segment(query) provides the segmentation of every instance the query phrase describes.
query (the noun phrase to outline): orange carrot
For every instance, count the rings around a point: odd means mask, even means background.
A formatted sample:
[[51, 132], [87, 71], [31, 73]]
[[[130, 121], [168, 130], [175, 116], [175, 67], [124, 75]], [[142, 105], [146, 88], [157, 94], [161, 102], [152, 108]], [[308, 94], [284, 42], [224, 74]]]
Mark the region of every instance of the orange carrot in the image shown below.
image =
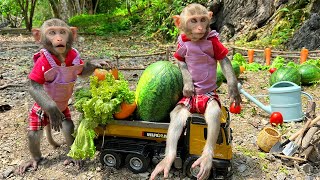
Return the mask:
[[307, 49], [303, 47], [300, 53], [300, 64], [304, 63], [307, 59], [308, 57], [308, 49]]
[[265, 48], [265, 52], [264, 50], [265, 55], [266, 65], [270, 66], [268, 65], [270, 65], [271, 55], [271, 49], [269, 48]]
[[116, 81], [117, 80], [119, 79], [118, 74], [118, 69], [116, 68], [112, 68], [110, 71]]
[[254, 50], [253, 49], [249, 49], [248, 52], [248, 59], [249, 63], [251, 63], [255, 60], [253, 60], [254, 56]]

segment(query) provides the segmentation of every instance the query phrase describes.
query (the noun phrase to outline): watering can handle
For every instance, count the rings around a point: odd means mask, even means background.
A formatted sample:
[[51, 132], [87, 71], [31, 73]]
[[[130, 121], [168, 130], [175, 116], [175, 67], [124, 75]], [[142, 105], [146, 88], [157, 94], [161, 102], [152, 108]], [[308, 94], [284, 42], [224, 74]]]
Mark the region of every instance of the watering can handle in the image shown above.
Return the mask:
[[309, 94], [305, 92], [301, 91], [302, 94], [308, 97], [309, 101], [308, 99], [308, 104], [306, 108], [306, 112], [304, 112], [305, 116], [311, 118], [309, 117], [315, 116], [315, 102], [313, 101], [313, 97]]
[[313, 97], [309, 94], [303, 91], [301, 91], [302, 94], [308, 97], [308, 99], [312, 101], [313, 99]]

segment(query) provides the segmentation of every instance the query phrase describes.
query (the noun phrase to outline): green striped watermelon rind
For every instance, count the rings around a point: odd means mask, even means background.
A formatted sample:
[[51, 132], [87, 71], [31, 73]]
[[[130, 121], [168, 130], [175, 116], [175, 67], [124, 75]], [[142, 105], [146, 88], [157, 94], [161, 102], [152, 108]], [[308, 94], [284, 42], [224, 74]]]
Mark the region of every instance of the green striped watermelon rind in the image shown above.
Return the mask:
[[137, 114], [140, 119], [144, 121], [163, 122], [170, 122], [169, 115], [170, 113], [175, 106], [178, 101], [182, 98], [183, 82], [182, 75], [179, 67], [168, 61], [158, 61], [148, 66], [142, 74], [138, 82], [136, 90]]
[[[227, 82], [226, 78], [225, 77], [222, 72], [222, 70], [220, 64], [218, 64], [217, 67], [217, 85], [219, 88], [222, 83], [223, 82]], [[240, 73], [240, 66], [237, 62], [233, 61], [231, 61], [232, 67], [235, 74], [237, 78], [239, 77]], [[222, 82], [219, 81], [223, 80], [222, 81]]]
[[282, 81], [289, 81], [294, 83], [298, 85], [302, 84], [301, 83], [301, 76], [299, 72], [296, 68], [290, 67], [281, 67], [271, 74], [269, 81], [270, 86], [271, 86], [276, 83]]
[[304, 85], [309, 85], [320, 80], [320, 68], [315, 65], [311, 64], [303, 64], [299, 66], [299, 72], [301, 75], [301, 84]]

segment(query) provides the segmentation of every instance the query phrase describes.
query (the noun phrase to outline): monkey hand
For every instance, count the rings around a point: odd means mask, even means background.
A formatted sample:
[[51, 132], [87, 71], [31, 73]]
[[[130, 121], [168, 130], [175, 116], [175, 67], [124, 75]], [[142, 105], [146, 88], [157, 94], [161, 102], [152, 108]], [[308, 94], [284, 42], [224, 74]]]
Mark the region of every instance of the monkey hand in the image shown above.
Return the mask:
[[38, 166], [38, 163], [43, 159], [38, 160], [38, 161], [34, 159], [30, 160], [22, 164], [16, 169], [15, 173], [18, 174], [23, 175], [29, 167], [33, 167], [32, 168], [33, 171], [37, 170]]
[[105, 60], [92, 60], [88, 62], [88, 66], [90, 66], [93, 70], [97, 68], [101, 68], [108, 69], [112, 68], [112, 65], [110, 64], [111, 63]]
[[86, 62], [82, 72], [81, 75], [81, 76], [85, 77], [91, 75], [96, 68], [109, 69], [113, 68], [112, 67], [112, 66], [108, 61], [102, 60], [91, 60]]
[[229, 97], [231, 102], [235, 102], [235, 105], [238, 106], [239, 106], [242, 101], [237, 85], [237, 83], [231, 83], [233, 84], [228, 84], [228, 99]]
[[59, 109], [56, 105], [52, 106], [51, 106], [47, 112], [47, 113], [49, 117], [50, 123], [53, 130], [54, 128], [54, 130], [59, 132], [62, 127], [62, 121], [65, 120], [65, 116], [64, 115]]
[[212, 166], [212, 154], [208, 152], [208, 153], [203, 152], [203, 153], [200, 158], [199, 158], [192, 164], [192, 168], [197, 168], [195, 167], [199, 166], [199, 173], [197, 175], [197, 179], [199, 180], [203, 180], [208, 178], [209, 177]]
[[194, 87], [192, 82], [184, 84], [183, 91], [183, 96], [188, 97], [192, 97], [190, 96], [194, 95]]
[[164, 174], [164, 179], [167, 179], [168, 177], [171, 166], [175, 158], [176, 157], [171, 157], [167, 156], [160, 162], [159, 162], [153, 171], [151, 175], [149, 180], [154, 180], [159, 173], [163, 172]]

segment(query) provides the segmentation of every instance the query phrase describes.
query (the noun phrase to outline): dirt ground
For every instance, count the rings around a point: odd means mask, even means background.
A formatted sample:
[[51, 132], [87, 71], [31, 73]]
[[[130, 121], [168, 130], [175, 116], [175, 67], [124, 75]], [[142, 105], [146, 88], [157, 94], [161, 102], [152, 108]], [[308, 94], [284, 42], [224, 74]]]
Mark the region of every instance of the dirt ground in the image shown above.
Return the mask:
[[[128, 179], [148, 179], [152, 166], [146, 173], [134, 174], [124, 167], [118, 170], [100, 165], [98, 151], [95, 158], [86, 161], [84, 166], [80, 169], [71, 165], [66, 166], [62, 164], [66, 156], [66, 145], [54, 150], [43, 137], [41, 147], [44, 159], [41, 163], [37, 171], [29, 170], [22, 176], [13, 173], [19, 164], [29, 159], [30, 154], [28, 150], [26, 137], [27, 131], [27, 114], [33, 101], [27, 91], [28, 87], [27, 76], [32, 66], [32, 56], [38, 49], [30, 35], [0, 35], [0, 103], [2, 112], [0, 114], [0, 178], [7, 179], [109, 179], [113, 180]], [[316, 163], [306, 162], [301, 164], [291, 165], [281, 159], [260, 150], [256, 143], [258, 134], [265, 126], [269, 126], [269, 114], [247, 99], [243, 95], [242, 114], [231, 114], [233, 134], [233, 140], [232, 179], [275, 179], [279, 180], [290, 179], [320, 179], [320, 165]], [[115, 55], [132, 55], [154, 53], [165, 50], [165, 46], [154, 41], [144, 40], [140, 37], [105, 38], [90, 36], [81, 36], [75, 46], [81, 54], [83, 59], [101, 59], [109, 57], [112, 62], [116, 64]], [[268, 81], [270, 75], [268, 71], [260, 71], [258, 72], [246, 72], [240, 75], [239, 80], [243, 85], [243, 89], [252, 95], [260, 95], [267, 94], [269, 86]], [[140, 68], [145, 67], [152, 62], [165, 59], [164, 55], [120, 58], [119, 62], [120, 68], [136, 67]], [[312, 95], [317, 105], [316, 114], [319, 115], [320, 96], [319, 85], [302, 87], [302, 90]], [[130, 88], [135, 90], [135, 86], [143, 70], [123, 71], [122, 72], [130, 83]], [[281, 131], [284, 135], [284, 140], [303, 125], [303, 122], [285, 123]], [[222, 104], [226, 106], [230, 103], [227, 97], [227, 87], [225, 83], [218, 90]], [[182, 171], [172, 169], [170, 179], [189, 179], [182, 176]], [[80, 88], [88, 84], [88, 79], [79, 79], [75, 88]], [[75, 111], [71, 105], [73, 119], [76, 124], [80, 113]], [[63, 142], [60, 132], [54, 132], [54, 136], [57, 141]], [[305, 109], [307, 99], [303, 97], [303, 108]], [[266, 98], [259, 98], [263, 103], [267, 104]], [[8, 105], [12, 108], [7, 110]]]

